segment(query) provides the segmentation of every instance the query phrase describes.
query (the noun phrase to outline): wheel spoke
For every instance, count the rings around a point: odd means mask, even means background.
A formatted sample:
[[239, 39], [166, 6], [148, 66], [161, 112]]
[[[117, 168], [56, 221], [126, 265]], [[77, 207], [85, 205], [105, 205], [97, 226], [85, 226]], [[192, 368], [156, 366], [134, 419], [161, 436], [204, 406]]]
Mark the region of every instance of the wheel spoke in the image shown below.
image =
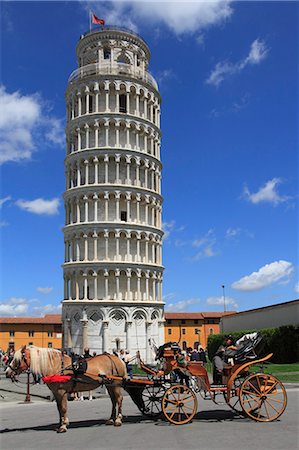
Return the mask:
[[272, 398], [269, 399], [267, 395], [267, 400], [273, 402], [271, 401], [278, 403], [282, 403], [283, 405], [284, 401], [282, 400], [280, 400]]
[[253, 396], [255, 396], [259, 398], [260, 396], [260, 394], [257, 394], [251, 391], [246, 391], [248, 390], [243, 389], [243, 393], [246, 394]]
[[267, 404], [267, 402], [264, 402], [265, 409], [268, 417], [269, 420], [270, 418], [270, 416]]
[[271, 403], [271, 402], [266, 399], [265, 402], [266, 402], [270, 405], [268, 406], [272, 406], [270, 407], [272, 408], [279, 414], [280, 411], [275, 408]]
[[174, 405], [177, 405], [177, 401], [175, 400], [170, 400], [168, 397], [167, 402]]
[[249, 380], [248, 383], [255, 391], [259, 396], [260, 394], [260, 393], [256, 388], [253, 384], [252, 386], [252, 384]]
[[260, 393], [261, 392], [261, 388], [260, 379], [257, 375], [256, 377], [259, 389]]
[[182, 408], [190, 409], [192, 412], [194, 409], [194, 408], [189, 406], [184, 405]]
[[269, 389], [265, 391], [266, 396], [267, 395], [269, 394], [274, 390], [278, 383], [278, 381], [276, 381], [274, 385], [273, 383], [273, 385], [269, 387]]
[[251, 406], [249, 410], [246, 412], [250, 413], [250, 412], [255, 410], [261, 407], [261, 401], [259, 402], [255, 401], [257, 402], [255, 402], [257, 406], [253, 405], [254, 406], [249, 405]]

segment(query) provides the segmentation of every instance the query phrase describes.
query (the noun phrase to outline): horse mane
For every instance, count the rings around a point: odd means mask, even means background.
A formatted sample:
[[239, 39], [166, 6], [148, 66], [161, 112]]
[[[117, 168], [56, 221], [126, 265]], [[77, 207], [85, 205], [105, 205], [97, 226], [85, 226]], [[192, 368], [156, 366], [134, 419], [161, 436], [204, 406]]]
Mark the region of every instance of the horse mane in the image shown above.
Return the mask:
[[[51, 348], [45, 348], [33, 346], [27, 347], [30, 352], [30, 367], [31, 371], [35, 374], [41, 374], [45, 376], [54, 374], [60, 371], [61, 365], [61, 353], [59, 350]], [[17, 361], [21, 361], [23, 356], [22, 353], [22, 349], [16, 351], [14, 357]]]

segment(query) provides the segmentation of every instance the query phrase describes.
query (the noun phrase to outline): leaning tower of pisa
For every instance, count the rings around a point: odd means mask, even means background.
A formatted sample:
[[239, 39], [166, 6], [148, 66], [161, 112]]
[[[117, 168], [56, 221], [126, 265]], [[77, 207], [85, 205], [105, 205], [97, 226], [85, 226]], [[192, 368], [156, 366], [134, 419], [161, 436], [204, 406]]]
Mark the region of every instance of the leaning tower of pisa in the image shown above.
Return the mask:
[[81, 36], [76, 49], [78, 68], [70, 75], [66, 92], [66, 104], [67, 114], [66, 137], [67, 147], [65, 163], [66, 190], [64, 194], [65, 214], [64, 240], [65, 244], [64, 279], [64, 299], [62, 303], [63, 333], [63, 345], [80, 354], [85, 346], [98, 353], [128, 348], [133, 353], [139, 349], [145, 361], [152, 362], [151, 342], [161, 345], [164, 341], [162, 289], [162, 209], [160, 145], [160, 96], [156, 82], [148, 70], [150, 51], [144, 40], [134, 32], [116, 27], [107, 27], [102, 30], [93, 30]]

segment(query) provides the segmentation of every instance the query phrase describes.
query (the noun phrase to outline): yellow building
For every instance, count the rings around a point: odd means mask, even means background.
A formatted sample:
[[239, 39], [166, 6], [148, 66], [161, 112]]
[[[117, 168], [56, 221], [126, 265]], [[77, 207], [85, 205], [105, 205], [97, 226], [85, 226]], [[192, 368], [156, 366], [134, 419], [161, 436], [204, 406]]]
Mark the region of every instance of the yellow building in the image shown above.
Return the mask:
[[46, 347], [61, 348], [62, 344], [62, 329], [61, 314], [49, 314], [39, 318], [35, 317], [4, 317], [0, 318], [0, 348], [5, 351], [9, 348], [17, 349], [24, 345], [35, 345], [41, 347]]
[[212, 334], [220, 334], [220, 319], [225, 315], [232, 314], [235, 312], [231, 311], [226, 313], [216, 312], [165, 312], [165, 342], [173, 341], [179, 343], [184, 350], [189, 347], [196, 348], [202, 347], [202, 348], [206, 349], [207, 345], [208, 336]]

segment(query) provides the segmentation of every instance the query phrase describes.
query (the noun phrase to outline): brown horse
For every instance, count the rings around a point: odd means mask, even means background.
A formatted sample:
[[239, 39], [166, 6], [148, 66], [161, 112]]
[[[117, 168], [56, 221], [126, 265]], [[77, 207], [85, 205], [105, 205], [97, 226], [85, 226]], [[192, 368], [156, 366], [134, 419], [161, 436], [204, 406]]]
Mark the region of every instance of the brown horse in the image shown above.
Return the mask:
[[[14, 381], [16, 381], [16, 376], [29, 368], [33, 374], [41, 374], [45, 376], [60, 374], [71, 376], [70, 380], [63, 382], [51, 382], [47, 383], [55, 398], [60, 418], [59, 426], [57, 430], [58, 433], [66, 432], [69, 421], [67, 414], [67, 405], [68, 394], [74, 392], [80, 392], [93, 390], [104, 383], [103, 381], [106, 376], [115, 376], [127, 379], [127, 371], [124, 363], [116, 356], [108, 354], [99, 355], [85, 360], [87, 364], [85, 373], [82, 375], [75, 376], [72, 369], [72, 361], [70, 357], [62, 354], [59, 350], [48, 348], [43, 348], [32, 346], [27, 347], [23, 346], [20, 350], [16, 351], [13, 359], [6, 370], [6, 377], [10, 377]], [[105, 424], [118, 426], [122, 425], [122, 404], [123, 398], [121, 386], [122, 380], [114, 380], [112, 386], [106, 385], [107, 389], [112, 402], [112, 412], [109, 420]], [[135, 398], [135, 391], [128, 392], [136, 404], [141, 400]]]

